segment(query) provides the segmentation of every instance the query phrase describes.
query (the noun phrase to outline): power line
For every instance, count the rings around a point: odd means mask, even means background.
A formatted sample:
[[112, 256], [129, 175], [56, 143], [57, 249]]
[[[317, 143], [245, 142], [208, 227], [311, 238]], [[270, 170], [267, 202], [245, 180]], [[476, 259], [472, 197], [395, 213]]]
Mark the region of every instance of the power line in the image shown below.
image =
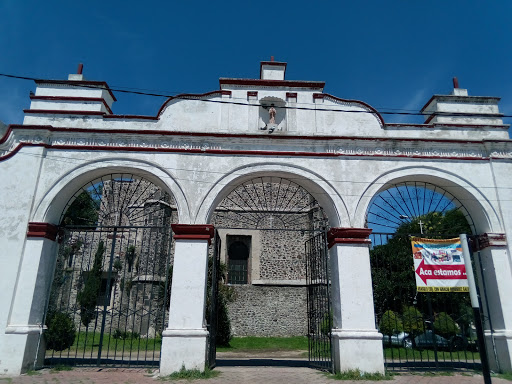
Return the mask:
[[[261, 104], [252, 104], [245, 101], [243, 102], [221, 100], [199, 99], [201, 95], [189, 94], [169, 94], [139, 91], [133, 90], [134, 88], [117, 86], [117, 88], [109, 87], [108, 89], [112, 91], [123, 93], [147, 96], [189, 100], [190, 99], [203, 102], [247, 106], [261, 107]], [[279, 106], [280, 109], [286, 109], [316, 111], [338, 112], [347, 113], [364, 113], [386, 115], [425, 116], [427, 115], [420, 112], [399, 112], [401, 109], [391, 108], [385, 108], [386, 110], [379, 111], [359, 110], [334, 109], [328, 108], [318, 108], [314, 103], [296, 103], [304, 105], [315, 105], [315, 107], [297, 106]], [[48, 80], [31, 77], [0, 73], [0, 76], [14, 79], [34, 81], [50, 81], [57, 84], [69, 84], [68, 80]], [[436, 112], [437, 116], [454, 117], [489, 117], [489, 114], [475, 113], [445, 112]], [[100, 86], [76, 83], [72, 86], [94, 89], [107, 89]], [[501, 114], [499, 118], [512, 118], [512, 115], [505, 115]], [[241, 98], [233, 98], [240, 100], [246, 100]]]

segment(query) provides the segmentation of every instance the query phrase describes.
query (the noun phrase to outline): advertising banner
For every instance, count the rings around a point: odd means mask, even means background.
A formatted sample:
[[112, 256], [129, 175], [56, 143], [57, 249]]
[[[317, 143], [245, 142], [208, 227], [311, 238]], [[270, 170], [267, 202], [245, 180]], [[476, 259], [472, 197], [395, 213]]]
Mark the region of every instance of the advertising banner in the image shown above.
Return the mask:
[[460, 238], [438, 240], [440, 239], [411, 238], [412, 248], [417, 289], [418, 292], [467, 292], [469, 291]]

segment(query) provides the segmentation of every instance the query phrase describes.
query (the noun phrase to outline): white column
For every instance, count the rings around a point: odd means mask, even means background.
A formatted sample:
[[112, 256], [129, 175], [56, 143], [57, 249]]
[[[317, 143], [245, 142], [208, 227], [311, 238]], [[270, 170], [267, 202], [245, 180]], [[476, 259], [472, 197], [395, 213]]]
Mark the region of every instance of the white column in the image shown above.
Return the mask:
[[332, 228], [328, 235], [331, 268], [333, 321], [332, 340], [334, 348], [334, 362], [336, 372], [340, 372], [358, 369], [362, 372], [373, 373], [384, 373], [384, 364], [382, 340], [382, 336], [375, 327], [375, 321], [369, 250], [370, 241], [368, 237], [371, 231], [367, 229], [347, 228]]
[[[490, 321], [484, 323], [487, 353], [491, 370], [512, 371], [512, 301], [510, 297], [512, 290], [512, 270], [507, 252], [505, 234], [486, 234], [479, 236], [480, 252], [480, 262], [482, 266], [485, 283], [486, 295], [484, 296], [483, 285], [480, 281], [479, 287], [485, 310], [488, 305]], [[481, 278], [481, 271], [477, 271]], [[490, 328], [492, 323], [492, 333]]]
[[8, 368], [8, 374], [17, 375], [32, 369], [41, 367], [44, 359], [45, 345], [42, 335], [44, 326], [44, 313], [55, 266], [57, 244], [56, 243], [57, 227], [47, 223], [29, 223], [27, 238], [25, 246], [8, 321], [5, 331], [4, 345], [0, 348], [2, 355], [2, 366]]
[[170, 303], [169, 322], [167, 329], [162, 333], [162, 346], [160, 368], [160, 375], [167, 375], [178, 371], [183, 367], [188, 370], [195, 369], [204, 370], [206, 361], [208, 333], [205, 322], [206, 290], [207, 284], [208, 250], [210, 240], [213, 235], [213, 225], [193, 225], [173, 224], [172, 228], [175, 234], [175, 249]]

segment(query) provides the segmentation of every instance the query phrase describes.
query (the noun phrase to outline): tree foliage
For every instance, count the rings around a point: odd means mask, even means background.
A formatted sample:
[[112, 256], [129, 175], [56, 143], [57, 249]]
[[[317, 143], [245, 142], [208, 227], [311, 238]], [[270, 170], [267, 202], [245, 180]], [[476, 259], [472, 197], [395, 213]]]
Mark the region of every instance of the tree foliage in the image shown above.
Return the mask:
[[70, 226], [71, 225], [93, 225], [97, 223], [98, 219], [98, 209], [99, 203], [93, 199], [89, 193], [85, 191], [79, 194], [68, 208], [65, 213], [62, 222], [62, 224]]
[[462, 212], [456, 208], [445, 212], [432, 212], [418, 217], [399, 226], [396, 231], [388, 240], [386, 244], [375, 246], [370, 252], [374, 293], [374, 303], [377, 316], [382, 317], [389, 310], [399, 313], [403, 311], [402, 320], [405, 332], [414, 333], [423, 328], [422, 314], [426, 316], [425, 320], [435, 321], [427, 317], [429, 299], [434, 312], [447, 312], [455, 322], [465, 327], [472, 322], [472, 316], [468, 310], [470, 306], [469, 295], [462, 293], [440, 293], [426, 294], [417, 292], [416, 287], [414, 266], [411, 248], [410, 235], [420, 236], [420, 220], [424, 232], [423, 236], [430, 238], [444, 238], [456, 236], [461, 233], [470, 233], [470, 228]]
[[73, 345], [76, 333], [75, 325], [70, 315], [62, 312], [53, 312], [48, 314], [46, 321], [47, 329], [45, 333], [46, 349], [49, 350], [61, 351], [67, 349]]
[[436, 333], [446, 338], [449, 338], [456, 335], [459, 329], [456, 323], [450, 315], [449, 316], [446, 312], [442, 312], [437, 315], [435, 320], [434, 325]]
[[413, 306], [407, 306], [403, 308], [402, 316], [403, 328], [405, 332], [409, 333], [411, 338], [423, 332], [424, 332], [424, 322], [423, 317], [421, 313], [418, 309]]
[[391, 335], [402, 332], [404, 331], [404, 327], [399, 315], [395, 312], [391, 310], [387, 310], [383, 315], [379, 323], [379, 331], [385, 335]]
[[77, 299], [80, 309], [80, 315], [81, 321], [84, 326], [87, 326], [95, 316], [96, 303], [101, 289], [103, 255], [105, 251], [104, 242], [100, 241], [96, 252], [94, 258], [93, 268], [84, 277], [84, 285], [82, 290], [77, 294]]

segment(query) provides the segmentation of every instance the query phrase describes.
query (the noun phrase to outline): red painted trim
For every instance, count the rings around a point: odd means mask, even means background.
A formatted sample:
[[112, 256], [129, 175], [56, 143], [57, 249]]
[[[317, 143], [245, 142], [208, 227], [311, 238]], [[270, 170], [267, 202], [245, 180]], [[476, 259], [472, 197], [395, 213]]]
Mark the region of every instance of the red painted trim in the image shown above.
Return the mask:
[[478, 244], [477, 250], [482, 250], [488, 247], [507, 247], [507, 241], [506, 234], [502, 233], [485, 233], [477, 236]]
[[[464, 124], [444, 123], [422, 124], [418, 124], [388, 123], [385, 127], [416, 127], [426, 129], [438, 129], [443, 127], [454, 128], [460, 127], [463, 128], [479, 128], [477, 129], [491, 128], [508, 129], [511, 125], [480, 125]], [[482, 140], [485, 141], [493, 141], [491, 140]], [[497, 140], [500, 141], [502, 140]]]
[[283, 87], [297, 88], [318, 89], [323, 89], [325, 85], [325, 82], [301, 81], [278, 80], [258, 79], [240, 79], [224, 78], [220, 78], [219, 81], [221, 87], [224, 85], [233, 85], [256, 86]]
[[390, 158], [427, 159], [431, 160], [457, 160], [482, 161], [489, 160], [489, 157], [455, 157], [449, 156], [445, 157], [394, 155], [376, 155], [354, 154], [319, 153], [315, 152], [294, 152], [262, 151], [258, 150], [250, 151], [235, 150], [193, 149], [169, 148], [153, 148], [131, 147], [93, 146], [59, 145], [38, 144], [30, 143], [21, 143], [6, 155], [0, 157], [0, 162], [11, 157], [24, 147], [34, 147], [38, 146], [50, 149], [81, 150], [97, 151], [134, 152], [169, 153], [213, 154], [224, 155], [260, 156], [281, 157], [316, 157], [320, 158], [331, 157], [357, 157]]
[[206, 225], [184, 224], [171, 224], [171, 227], [175, 235], [174, 236], [175, 239], [194, 240], [208, 240], [209, 243], [214, 234], [214, 229], [213, 225], [205, 224]]
[[428, 125], [433, 119], [436, 115], [435, 113], [433, 114], [432, 114], [429, 116], [428, 117], [425, 121], [425, 122], [423, 123]]
[[264, 65], [273, 66], [284, 67], [284, 76], [286, 73], [287, 63], [285, 62], [266, 61], [261, 61], [263, 62], [260, 62], [260, 79], [262, 78], [263, 66]]
[[159, 118], [155, 116], [135, 115], [119, 115], [113, 114], [111, 115], [104, 115], [104, 118], [111, 119], [132, 119], [155, 120], [159, 120]]
[[54, 114], [75, 115], [96, 115], [101, 116], [106, 114], [106, 112], [96, 111], [89, 111], [67, 110], [53, 110], [33, 109], [25, 109], [23, 110], [25, 114]]
[[319, 99], [324, 99], [325, 95], [321, 93], [315, 93], [314, 92], [313, 97], [314, 100]]
[[421, 114], [429, 105], [435, 98], [443, 100], [458, 99], [467, 100], [468, 103], [473, 102], [480, 100], [492, 100], [498, 102], [501, 100], [501, 97], [478, 96], [471, 96], [451, 95], [433, 95], [420, 110]]
[[231, 96], [232, 92], [233, 91], [226, 90], [222, 90], [220, 91], [222, 96], [223, 95]]
[[157, 117], [159, 117], [163, 111], [167, 106], [167, 104], [173, 100], [178, 99], [200, 99], [204, 97], [208, 97], [217, 95], [218, 94], [222, 94], [222, 90], [216, 90], [214, 91], [213, 91], [201, 94], [181, 94], [171, 97], [168, 98], [163, 104], [160, 108], [157, 114]]
[[248, 91], [247, 93], [247, 97], [256, 97], [258, 96], [258, 92], [256, 91]]
[[287, 98], [297, 98], [297, 93], [295, 92], [287, 92], [286, 95]]
[[373, 229], [363, 228], [331, 228], [328, 232], [327, 236], [328, 246], [330, 249], [333, 245], [342, 243], [347, 244], [370, 244], [372, 240], [368, 239]]
[[48, 223], [33, 222], [29, 222], [28, 224], [27, 237], [32, 238], [45, 238], [54, 241], [56, 240], [58, 232], [58, 226]]
[[35, 81], [36, 84], [58, 84], [78, 86], [82, 85], [85, 86], [91, 86], [92, 88], [103, 89], [108, 91], [113, 101], [117, 101], [112, 91], [106, 82], [102, 81], [98, 81], [66, 80], [44, 80], [40, 79]]
[[36, 100], [59, 101], [67, 101], [98, 102], [102, 102], [105, 107], [109, 113], [113, 113], [106, 101], [102, 98], [96, 98], [80, 97], [58, 96], [42, 96], [30, 95], [30, 99], [32, 100]]
[[324, 97], [324, 98], [328, 98], [336, 101], [348, 103], [352, 103], [361, 105], [365, 107], [374, 113], [380, 121], [382, 126], [386, 125], [384, 120], [381, 114], [374, 108], [368, 104], [362, 101], [350, 99], [344, 99], [328, 94], [323, 93]]
[[[300, 136], [282, 135], [254, 134], [214, 133], [200, 132], [187, 132], [167, 131], [149, 130], [113, 129], [95, 129], [81, 128], [55, 127], [48, 125], [30, 125], [10, 124], [4, 136], [0, 141], [0, 144], [6, 140], [8, 135], [15, 129], [31, 130], [38, 131], [62, 132], [107, 133], [126, 133], [138, 135], [146, 135], [208, 137], [233, 138], [251, 138], [269, 140], [303, 140], [326, 141], [340, 140], [385, 142], [389, 141], [408, 142], [443, 143], [470, 144], [482, 144], [486, 142], [507, 143], [511, 143], [511, 140], [455, 140], [408, 138], [370, 137], [336, 136]], [[104, 117], [115, 117], [123, 115], [106, 115]]]

